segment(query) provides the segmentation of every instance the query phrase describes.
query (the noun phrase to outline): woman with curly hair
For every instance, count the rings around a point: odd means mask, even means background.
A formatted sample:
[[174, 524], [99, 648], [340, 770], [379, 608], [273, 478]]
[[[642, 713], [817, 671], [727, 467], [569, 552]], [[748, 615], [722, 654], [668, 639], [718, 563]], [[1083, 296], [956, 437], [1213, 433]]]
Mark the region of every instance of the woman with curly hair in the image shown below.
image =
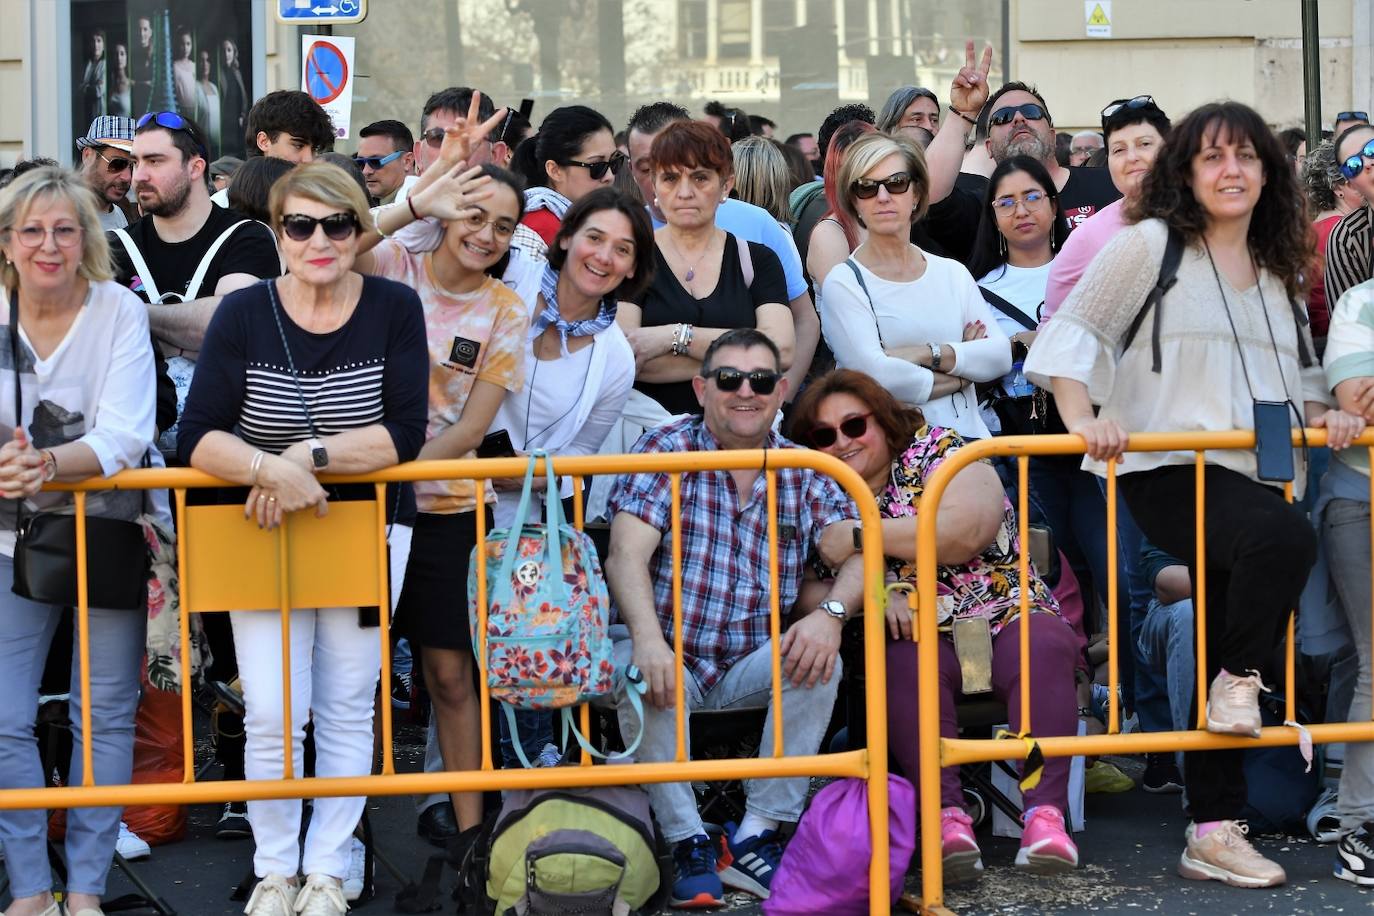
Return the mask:
[[[1284, 410], [1291, 425], [1328, 428], [1332, 447], [1343, 448], [1364, 428], [1360, 418], [1335, 409], [1313, 349], [1305, 312], [1297, 303], [1315, 252], [1296, 177], [1282, 145], [1257, 113], [1238, 102], [1202, 105], [1178, 124], [1128, 210], [1127, 225], [1108, 243], [1032, 346], [1025, 370], [1034, 383], [1052, 388], [1066, 428], [1087, 441], [1086, 470], [1105, 476], [1109, 459], [1121, 461], [1120, 490], [1137, 524], [1150, 542], [1189, 563], [1193, 581], [1198, 582], [1193, 451], [1140, 452], [1123, 459], [1130, 431], [1253, 429], [1265, 411]], [[1296, 474], [1261, 473], [1254, 450], [1211, 450], [1205, 468], [1206, 677], [1211, 681], [1203, 722], [1214, 733], [1259, 737], [1261, 681], [1315, 558], [1315, 533], [1299, 508], [1287, 503], [1275, 478], [1288, 476], [1300, 498], [1306, 481], [1303, 456], [1295, 455]], [[1186, 879], [1217, 880], [1240, 887], [1269, 887], [1286, 881], [1284, 870], [1251, 847], [1240, 819], [1247, 797], [1241, 749], [1187, 753], [1185, 773], [1191, 820], [1178, 870]], [[1184, 246], [1175, 282], [1138, 320], [1156, 283], [1170, 234]]]

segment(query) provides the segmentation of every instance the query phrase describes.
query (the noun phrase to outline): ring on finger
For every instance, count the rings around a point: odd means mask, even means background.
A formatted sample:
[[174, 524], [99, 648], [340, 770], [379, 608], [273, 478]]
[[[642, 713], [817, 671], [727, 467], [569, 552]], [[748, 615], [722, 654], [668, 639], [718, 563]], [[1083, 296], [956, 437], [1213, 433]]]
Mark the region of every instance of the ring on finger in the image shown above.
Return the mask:
[[277, 498], [275, 496], [271, 496], [267, 498], [269, 503], [273, 503], [277, 502]]
[[262, 501], [267, 499], [267, 496], [264, 494], [260, 494], [256, 497], [258, 501]]

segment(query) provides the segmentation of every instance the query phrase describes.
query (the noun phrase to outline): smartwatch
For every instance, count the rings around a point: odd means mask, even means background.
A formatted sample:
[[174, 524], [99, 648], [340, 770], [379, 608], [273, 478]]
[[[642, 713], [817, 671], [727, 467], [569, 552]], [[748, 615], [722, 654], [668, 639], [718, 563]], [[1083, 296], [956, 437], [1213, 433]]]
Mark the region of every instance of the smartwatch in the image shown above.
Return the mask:
[[306, 444], [310, 451], [311, 459], [314, 471], [319, 472], [327, 467], [329, 460], [327, 451], [320, 439], [313, 437], [306, 440]]
[[848, 616], [845, 606], [838, 600], [830, 599], [822, 602], [818, 605], [819, 609], [832, 619], [836, 619], [842, 623], [846, 621]]

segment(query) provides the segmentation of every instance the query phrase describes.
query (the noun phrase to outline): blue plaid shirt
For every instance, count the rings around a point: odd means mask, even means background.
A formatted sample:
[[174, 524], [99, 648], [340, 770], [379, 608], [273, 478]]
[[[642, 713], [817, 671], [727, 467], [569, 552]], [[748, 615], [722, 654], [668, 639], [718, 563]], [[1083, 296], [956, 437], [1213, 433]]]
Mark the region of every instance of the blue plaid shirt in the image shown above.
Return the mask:
[[[681, 486], [682, 532], [682, 609], [685, 664], [704, 692], [709, 691], [731, 666], [769, 640], [769, 592], [766, 478], [760, 472], [743, 510], [729, 471], [683, 473]], [[852, 500], [832, 478], [808, 469], [777, 470], [780, 611], [786, 616], [797, 599], [806, 561], [815, 550], [823, 530], [833, 523], [859, 517]], [[650, 562], [656, 608], [667, 641], [672, 645], [672, 543], [670, 474], [642, 473], [619, 476], [610, 494], [610, 514], [629, 513], [662, 532], [661, 542]], [[681, 452], [719, 450], [719, 445], [700, 417], [688, 417], [647, 432], [635, 445], [633, 453]], [[771, 432], [765, 448], [795, 448], [795, 444]]]

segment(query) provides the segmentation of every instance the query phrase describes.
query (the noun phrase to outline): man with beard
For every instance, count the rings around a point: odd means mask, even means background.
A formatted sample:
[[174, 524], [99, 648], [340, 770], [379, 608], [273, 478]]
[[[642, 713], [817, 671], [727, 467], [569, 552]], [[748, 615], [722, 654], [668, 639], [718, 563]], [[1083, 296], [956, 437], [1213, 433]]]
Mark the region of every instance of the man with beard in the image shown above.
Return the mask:
[[[179, 417], [205, 331], [223, 295], [280, 273], [280, 263], [272, 230], [238, 213], [212, 205], [204, 178], [209, 160], [202, 133], [192, 121], [172, 112], [159, 112], [142, 117], [133, 142], [133, 188], [145, 216], [125, 229], [113, 230], [110, 240], [117, 281], [148, 301], [150, 327], [168, 361], [168, 373], [177, 387], [177, 412]], [[175, 430], [164, 435], [163, 448], [172, 447]]]
[[86, 135], [76, 140], [79, 153], [78, 169], [84, 182], [95, 195], [101, 206], [100, 219], [102, 228], [108, 230], [125, 227], [129, 223], [128, 216], [132, 209], [126, 205], [125, 198], [130, 187], [132, 172], [132, 145], [134, 134], [134, 122], [128, 118], [112, 116], [100, 116], [93, 120]]

